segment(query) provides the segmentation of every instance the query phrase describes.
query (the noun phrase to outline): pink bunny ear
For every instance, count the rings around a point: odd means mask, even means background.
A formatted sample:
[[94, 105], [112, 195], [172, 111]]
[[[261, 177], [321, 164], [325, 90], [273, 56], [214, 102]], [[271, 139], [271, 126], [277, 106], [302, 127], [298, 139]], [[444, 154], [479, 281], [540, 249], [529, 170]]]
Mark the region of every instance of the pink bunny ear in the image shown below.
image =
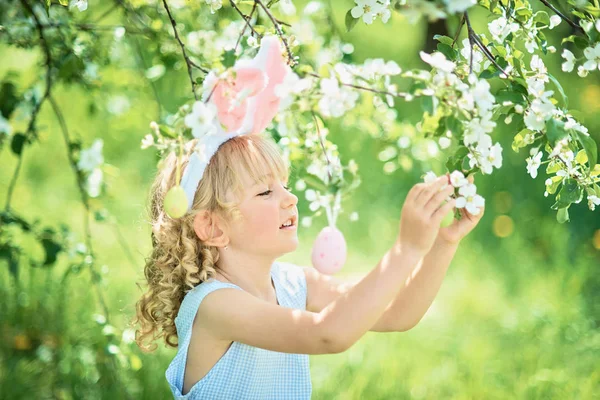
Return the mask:
[[248, 110], [248, 106], [246, 98], [256, 96], [259, 92], [265, 88], [268, 79], [262, 70], [252, 67], [242, 67], [235, 70], [236, 75], [233, 80], [221, 80], [217, 83], [211, 98], [217, 109], [217, 113], [219, 120], [229, 132], [238, 130], [241, 127]]
[[254, 117], [254, 123], [250, 131], [252, 133], [259, 133], [263, 131], [275, 116], [279, 108], [280, 98], [275, 93], [275, 87], [283, 82], [285, 77], [290, 69], [284, 58], [279, 41], [276, 36], [266, 36], [261, 43], [261, 51], [264, 51], [264, 59], [262, 67], [268, 78], [267, 86], [253, 99], [256, 103], [256, 109]]
[[279, 107], [280, 99], [275, 93], [275, 87], [283, 82], [286, 75], [292, 69], [287, 65], [282, 53], [279, 39], [275, 36], [267, 36], [262, 39], [258, 54], [251, 60], [238, 60], [232, 69], [236, 72], [236, 78], [228, 80], [218, 80], [211, 98], [216, 106], [219, 120], [229, 133], [235, 132], [239, 134], [252, 134], [262, 132], [275, 116]]
[[248, 100], [248, 106], [245, 117], [239, 132], [244, 133], [257, 134], [262, 132], [274, 117], [278, 110], [280, 101], [279, 97], [275, 95], [275, 87], [282, 83], [287, 73], [291, 70], [285, 61], [278, 38], [272, 35], [264, 37], [261, 41], [261, 46], [257, 55], [248, 63], [254, 67], [259, 68], [265, 73], [267, 80], [267, 86], [255, 96]]

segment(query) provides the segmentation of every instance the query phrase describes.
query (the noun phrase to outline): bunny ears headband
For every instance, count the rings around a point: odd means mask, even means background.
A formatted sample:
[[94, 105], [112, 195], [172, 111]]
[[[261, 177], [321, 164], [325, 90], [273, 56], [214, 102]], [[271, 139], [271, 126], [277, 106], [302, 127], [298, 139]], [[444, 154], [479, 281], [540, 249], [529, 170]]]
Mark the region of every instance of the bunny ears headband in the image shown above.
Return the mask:
[[187, 211], [191, 210], [196, 190], [210, 160], [222, 144], [234, 137], [247, 134], [258, 134], [263, 131], [272, 120], [278, 110], [281, 98], [275, 94], [275, 87], [283, 82], [287, 73], [292, 70], [285, 61], [279, 41], [276, 36], [265, 36], [261, 42], [261, 46], [256, 56], [251, 60], [240, 60], [232, 67], [236, 75], [232, 78], [217, 78], [212, 71], [207, 78], [216, 80], [209, 98], [208, 102], [216, 107], [217, 119], [210, 123], [215, 125], [211, 132], [200, 137], [197, 144], [183, 173], [181, 184], [188, 201]]

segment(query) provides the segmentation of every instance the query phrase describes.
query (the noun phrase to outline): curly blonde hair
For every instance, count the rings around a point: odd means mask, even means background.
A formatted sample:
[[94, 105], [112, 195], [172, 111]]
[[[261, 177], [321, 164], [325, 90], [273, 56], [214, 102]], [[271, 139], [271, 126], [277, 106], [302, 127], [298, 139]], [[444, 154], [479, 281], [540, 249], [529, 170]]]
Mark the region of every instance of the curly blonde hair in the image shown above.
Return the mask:
[[[227, 201], [230, 190], [236, 197], [244, 192], [239, 172], [243, 170], [256, 182], [266, 183], [269, 175], [285, 180], [289, 177], [289, 165], [272, 139], [258, 135], [241, 135], [227, 141], [222, 145], [211, 159], [196, 190], [192, 209], [181, 218], [173, 219], [166, 214], [163, 203], [166, 194], [176, 183], [176, 172], [177, 154], [172, 152], [159, 162], [157, 174], [151, 187], [148, 208], [152, 230], [152, 251], [145, 264], [144, 271], [147, 289], [136, 303], [136, 315], [132, 323], [141, 325], [135, 334], [135, 342], [144, 351], [155, 351], [157, 346], [154, 341], [163, 337], [168, 346], [177, 347], [177, 332], [174, 322], [185, 294], [199, 284], [213, 277], [218, 268], [219, 254], [217, 247], [207, 245], [197, 236], [193, 227], [194, 218], [201, 210], [207, 210], [213, 215], [219, 216], [227, 225], [241, 217], [235, 202]], [[186, 143], [180, 166], [182, 172], [196, 144], [197, 138]]]

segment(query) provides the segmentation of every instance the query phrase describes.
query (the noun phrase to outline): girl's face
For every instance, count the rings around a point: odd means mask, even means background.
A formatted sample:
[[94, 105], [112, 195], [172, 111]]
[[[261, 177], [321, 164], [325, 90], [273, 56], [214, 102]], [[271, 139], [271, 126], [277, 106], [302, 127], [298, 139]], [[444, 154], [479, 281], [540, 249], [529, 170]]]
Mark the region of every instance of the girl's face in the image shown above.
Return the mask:
[[[239, 204], [239, 208], [243, 218], [235, 221], [230, 228], [229, 238], [233, 246], [243, 251], [277, 257], [282, 254], [294, 251], [298, 246], [297, 226], [299, 221], [297, 206], [298, 198], [287, 189], [287, 181], [282, 181], [276, 178], [270, 177], [266, 184], [261, 183], [255, 184], [248, 175], [240, 177], [244, 184], [245, 192]], [[295, 227], [280, 230], [281, 225], [285, 223], [292, 215]]]

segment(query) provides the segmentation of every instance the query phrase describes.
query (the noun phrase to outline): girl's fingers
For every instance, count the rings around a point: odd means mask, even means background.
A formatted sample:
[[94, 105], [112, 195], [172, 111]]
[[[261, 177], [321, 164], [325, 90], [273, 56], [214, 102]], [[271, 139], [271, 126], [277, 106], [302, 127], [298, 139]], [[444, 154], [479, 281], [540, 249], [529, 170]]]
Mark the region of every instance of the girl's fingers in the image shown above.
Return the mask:
[[425, 205], [425, 209], [428, 214], [432, 215], [452, 193], [454, 193], [455, 188], [451, 185], [448, 185], [448, 187], [442, 190], [433, 196], [431, 200]]
[[456, 201], [457, 200], [453, 198], [439, 208], [433, 213], [432, 220], [437, 221], [435, 222], [439, 224], [447, 213], [452, 209], [454, 208]]
[[417, 203], [423, 205], [423, 206], [429, 202], [432, 196], [438, 193], [438, 191], [448, 184], [447, 182], [447, 178], [445, 175], [440, 177], [434, 181], [426, 185], [424, 189], [420, 192], [416, 199]]

